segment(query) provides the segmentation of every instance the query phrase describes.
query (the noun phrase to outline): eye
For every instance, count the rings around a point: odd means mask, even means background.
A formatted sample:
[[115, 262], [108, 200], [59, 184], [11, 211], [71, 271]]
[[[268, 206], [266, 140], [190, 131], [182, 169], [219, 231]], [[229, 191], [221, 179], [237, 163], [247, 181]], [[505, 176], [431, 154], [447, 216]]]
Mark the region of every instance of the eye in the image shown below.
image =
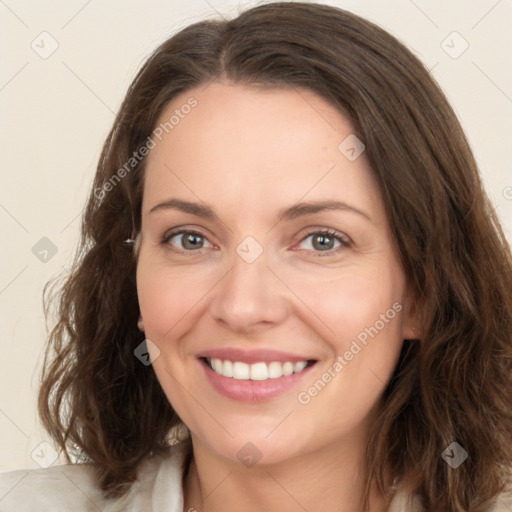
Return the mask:
[[[309, 246], [304, 249], [318, 253], [314, 256], [326, 256], [338, 253], [341, 250], [351, 246], [351, 241], [347, 236], [334, 230], [329, 229], [325, 229], [311, 232], [302, 239], [300, 245], [310, 239]], [[189, 229], [181, 229], [165, 234], [162, 240], [162, 245], [171, 245], [172, 249], [181, 254], [190, 253], [201, 250], [206, 247], [214, 247], [203, 234], [197, 231]]]
[[[328, 253], [326, 255], [331, 255], [345, 248], [350, 247], [351, 243], [350, 239], [341, 233], [330, 229], [325, 229], [311, 232], [304, 238], [302, 239], [301, 243], [303, 243], [309, 239], [311, 240], [305, 250], [311, 250], [318, 253]], [[325, 256], [322, 254], [316, 254], [316, 256]]]
[[[184, 229], [165, 234], [161, 244], [170, 244], [181, 253], [199, 250], [205, 247], [204, 243], [206, 242], [211, 245], [205, 236], [198, 232], [193, 230], [187, 230]], [[177, 248], [172, 241], [175, 237], [180, 245]]]

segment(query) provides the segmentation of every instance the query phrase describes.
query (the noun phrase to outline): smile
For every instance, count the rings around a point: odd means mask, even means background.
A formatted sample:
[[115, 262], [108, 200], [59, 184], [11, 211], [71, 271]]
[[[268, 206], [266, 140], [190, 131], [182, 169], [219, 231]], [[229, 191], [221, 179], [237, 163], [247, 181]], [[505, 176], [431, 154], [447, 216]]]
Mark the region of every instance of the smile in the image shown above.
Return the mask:
[[272, 399], [290, 392], [300, 384], [317, 364], [318, 360], [304, 354], [280, 351], [268, 348], [254, 348], [250, 350], [232, 347], [219, 347], [206, 350], [196, 354], [196, 359], [207, 381], [218, 393], [230, 399], [249, 403], [260, 402]]
[[264, 362], [258, 362], [251, 364], [239, 361], [223, 360], [215, 358], [203, 358], [213, 371], [219, 375], [230, 378], [241, 380], [264, 381], [270, 379], [275, 379], [301, 372], [309, 365], [313, 364], [313, 361], [300, 361], [296, 362], [286, 361], [287, 362], [273, 361], [268, 363]]

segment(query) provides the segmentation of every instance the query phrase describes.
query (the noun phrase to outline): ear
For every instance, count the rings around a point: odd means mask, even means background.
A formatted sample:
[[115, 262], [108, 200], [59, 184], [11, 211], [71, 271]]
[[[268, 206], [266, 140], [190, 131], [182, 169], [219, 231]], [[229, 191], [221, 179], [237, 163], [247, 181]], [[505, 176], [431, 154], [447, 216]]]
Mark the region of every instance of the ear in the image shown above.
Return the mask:
[[144, 332], [144, 324], [143, 320], [142, 315], [139, 315], [139, 319], [138, 320], [137, 325], [140, 331]]
[[406, 300], [404, 302], [404, 308], [402, 320], [402, 339], [419, 339], [421, 334], [420, 329], [419, 314], [420, 306], [418, 298], [415, 294], [409, 293]]

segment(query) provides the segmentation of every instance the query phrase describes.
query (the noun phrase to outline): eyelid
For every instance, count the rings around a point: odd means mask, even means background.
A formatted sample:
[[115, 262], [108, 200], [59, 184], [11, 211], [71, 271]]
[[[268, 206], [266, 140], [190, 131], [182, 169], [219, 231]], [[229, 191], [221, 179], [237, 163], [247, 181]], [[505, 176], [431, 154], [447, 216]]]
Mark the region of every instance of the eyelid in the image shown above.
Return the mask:
[[[169, 230], [165, 233], [162, 237], [161, 243], [165, 245], [168, 244], [171, 239], [179, 235], [192, 234], [200, 237], [206, 240], [213, 246], [215, 245], [209, 239], [206, 235], [199, 231], [195, 229], [190, 228], [186, 228], [180, 227], [182, 228], [177, 228]], [[196, 253], [200, 252], [203, 248], [195, 250], [183, 250], [183, 252]], [[179, 250], [177, 247], [176, 249], [178, 252]]]
[[[293, 247], [300, 244], [313, 235], [322, 235], [334, 238], [340, 242], [340, 246], [335, 249], [331, 249], [324, 251], [316, 251], [309, 249], [305, 250], [320, 256], [325, 255], [325, 256], [337, 254], [342, 249], [350, 247], [353, 242], [346, 234], [332, 228], [322, 227], [313, 227], [309, 226], [303, 229], [308, 230]], [[196, 229], [192, 228], [188, 228], [186, 227], [177, 227], [166, 231], [162, 237], [161, 243], [166, 246], [171, 239], [178, 235], [193, 234], [198, 236], [208, 241], [213, 247], [215, 244], [209, 240], [208, 236]], [[172, 250], [181, 254], [187, 253], [191, 255], [196, 254], [202, 254], [204, 247], [193, 250], [189, 250], [174, 248]]]
[[343, 232], [340, 231], [333, 228], [317, 226], [309, 226], [305, 228], [304, 227], [305, 233], [299, 241], [302, 241], [310, 236], [314, 234], [324, 234], [329, 233], [330, 236], [337, 237], [344, 241], [348, 244], [352, 244], [353, 242], [351, 238]]
[[309, 227], [307, 232], [294, 247], [302, 243], [310, 237], [312, 236], [319, 235], [336, 239], [340, 244], [337, 248], [329, 249], [325, 251], [317, 251], [310, 249], [306, 249], [306, 251], [312, 253], [316, 257], [325, 257], [338, 255], [342, 251], [351, 247], [353, 243], [351, 239], [347, 235], [332, 228]]

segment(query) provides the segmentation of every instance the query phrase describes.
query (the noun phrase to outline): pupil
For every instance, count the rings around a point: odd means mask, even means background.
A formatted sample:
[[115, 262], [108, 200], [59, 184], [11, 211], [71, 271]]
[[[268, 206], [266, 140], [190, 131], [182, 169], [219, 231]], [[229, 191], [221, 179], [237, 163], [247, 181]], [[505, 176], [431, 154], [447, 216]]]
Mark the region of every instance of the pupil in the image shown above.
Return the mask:
[[193, 234], [189, 234], [189, 235], [185, 237], [184, 242], [185, 248], [190, 242], [191, 246], [187, 248], [197, 248], [198, 244], [199, 237], [198, 236]]
[[[325, 240], [330, 241], [332, 244], [332, 240], [330, 237], [323, 235], [318, 235], [316, 238], [315, 236], [315, 240], [320, 240], [324, 241], [320, 243], [319, 247], [322, 249], [329, 249], [331, 248], [329, 242], [325, 243]], [[329, 247], [326, 246], [329, 245]]]

